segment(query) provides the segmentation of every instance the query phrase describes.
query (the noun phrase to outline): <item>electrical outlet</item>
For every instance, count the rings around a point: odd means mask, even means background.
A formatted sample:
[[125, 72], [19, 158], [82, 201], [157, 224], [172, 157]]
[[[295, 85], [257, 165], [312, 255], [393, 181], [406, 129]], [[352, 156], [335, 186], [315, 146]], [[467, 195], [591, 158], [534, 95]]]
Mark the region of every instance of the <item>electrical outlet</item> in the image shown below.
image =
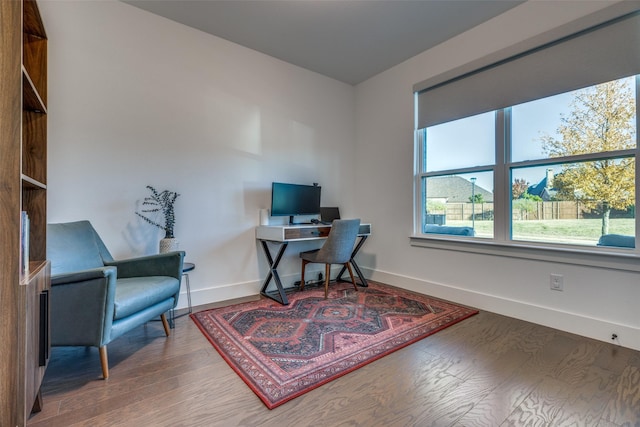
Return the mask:
[[550, 289], [552, 290], [559, 291], [563, 291], [564, 282], [563, 281], [563, 275], [557, 274], [551, 274], [550, 277]]

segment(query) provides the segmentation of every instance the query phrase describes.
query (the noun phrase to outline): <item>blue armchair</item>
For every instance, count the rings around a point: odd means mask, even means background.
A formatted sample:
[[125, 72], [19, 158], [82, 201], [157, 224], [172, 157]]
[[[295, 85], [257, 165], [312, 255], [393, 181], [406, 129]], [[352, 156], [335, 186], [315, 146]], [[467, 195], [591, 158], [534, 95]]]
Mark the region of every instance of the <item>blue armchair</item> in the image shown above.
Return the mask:
[[178, 301], [184, 256], [184, 252], [180, 251], [125, 260], [115, 261], [89, 221], [74, 222], [47, 225], [47, 257], [51, 262], [52, 283], [51, 294], [51, 346], [94, 346], [99, 348], [103, 377], [109, 378], [107, 344], [116, 338], [156, 317], [161, 318], [166, 336], [170, 334], [165, 312], [176, 307]]

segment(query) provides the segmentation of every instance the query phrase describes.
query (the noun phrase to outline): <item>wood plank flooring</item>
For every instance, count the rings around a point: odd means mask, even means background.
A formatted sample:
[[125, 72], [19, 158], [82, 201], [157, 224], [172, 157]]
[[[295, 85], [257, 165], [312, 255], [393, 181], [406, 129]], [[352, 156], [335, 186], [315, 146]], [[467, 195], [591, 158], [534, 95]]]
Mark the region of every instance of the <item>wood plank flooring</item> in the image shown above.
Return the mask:
[[[95, 348], [54, 348], [43, 386], [44, 409], [30, 418], [28, 426], [225, 426], [490, 426], [592, 426], [596, 427], [640, 426], [640, 352], [631, 350], [487, 312], [477, 315], [383, 358], [272, 410], [268, 409], [226, 363], [187, 316], [178, 319], [170, 337], [165, 338], [161, 322], [150, 322], [109, 344], [110, 379], [102, 381], [98, 352]], [[225, 304], [213, 304], [203, 309]]]

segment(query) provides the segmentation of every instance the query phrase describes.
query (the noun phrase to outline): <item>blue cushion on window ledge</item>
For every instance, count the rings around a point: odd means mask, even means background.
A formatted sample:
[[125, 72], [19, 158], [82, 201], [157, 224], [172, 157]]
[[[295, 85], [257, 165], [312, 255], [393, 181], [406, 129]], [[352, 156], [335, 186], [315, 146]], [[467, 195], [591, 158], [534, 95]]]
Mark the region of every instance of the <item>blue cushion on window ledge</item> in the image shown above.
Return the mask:
[[433, 225], [429, 224], [425, 226], [424, 233], [439, 234], [457, 235], [466, 236], [474, 236], [475, 234], [473, 227], [455, 226]]
[[616, 247], [635, 248], [635, 236], [612, 234], [607, 234], [601, 236], [596, 246], [609, 246]]

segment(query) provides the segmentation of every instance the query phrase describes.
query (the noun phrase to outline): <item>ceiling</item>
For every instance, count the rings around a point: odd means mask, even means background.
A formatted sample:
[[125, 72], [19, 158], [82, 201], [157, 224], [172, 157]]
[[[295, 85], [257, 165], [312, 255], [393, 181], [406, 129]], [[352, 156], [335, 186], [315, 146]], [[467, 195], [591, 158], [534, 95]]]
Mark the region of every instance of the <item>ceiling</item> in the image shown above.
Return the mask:
[[122, 0], [126, 3], [241, 45], [352, 85], [357, 84], [438, 44], [486, 21], [524, 2], [519, 0], [312, 0]]

